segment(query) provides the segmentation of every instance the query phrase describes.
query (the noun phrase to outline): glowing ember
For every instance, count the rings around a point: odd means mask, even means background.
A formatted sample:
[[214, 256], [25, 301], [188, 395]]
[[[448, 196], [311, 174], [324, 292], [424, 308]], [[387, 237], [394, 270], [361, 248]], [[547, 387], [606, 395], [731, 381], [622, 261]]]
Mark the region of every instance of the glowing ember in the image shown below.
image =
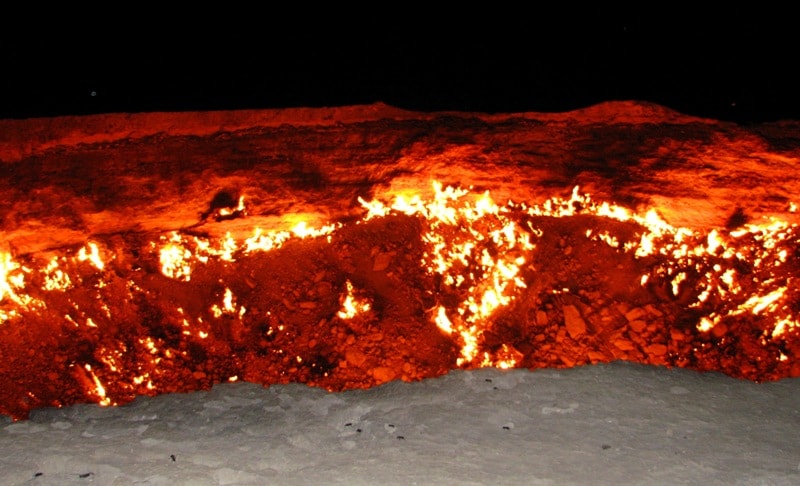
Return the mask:
[[68, 275], [59, 268], [58, 258], [54, 257], [46, 267], [43, 272], [45, 281], [44, 289], [49, 291], [54, 290], [65, 290], [71, 286], [71, 281]]
[[20, 265], [12, 260], [11, 255], [7, 253], [0, 253], [0, 302], [7, 297], [18, 304], [23, 304], [22, 299], [17, 295], [16, 290], [24, 287], [24, 276], [16, 271], [20, 270]]
[[53, 350], [58, 361], [30, 356], [44, 379], [22, 375], [20, 361], [7, 360], [10, 384], [0, 403], [0, 411], [23, 418], [31, 408], [87, 401], [108, 405], [125, 403], [137, 395], [193, 389], [224, 381], [244, 380], [265, 383], [305, 382], [332, 390], [369, 386], [395, 379], [414, 380], [443, 373], [453, 368], [569, 366], [620, 359], [661, 365], [720, 371], [757, 381], [800, 375], [796, 357], [800, 350], [797, 279], [798, 227], [776, 220], [702, 232], [669, 226], [653, 209], [642, 215], [608, 202], [596, 203], [576, 186], [568, 198], [555, 197], [538, 204], [511, 201], [498, 205], [487, 190], [475, 195], [471, 190], [433, 182], [431, 198], [407, 192], [388, 201], [359, 199], [364, 214], [352, 224], [333, 223], [314, 228], [301, 217], [284, 219], [284, 230], [265, 231], [257, 227], [244, 239], [172, 231], [155, 235], [133, 248], [115, 246], [112, 239], [94, 238], [76, 250], [51, 251], [46, 258], [0, 254], [0, 347], [4, 356], [20, 354], [7, 351], [15, 333], [24, 333], [23, 343], [36, 342]]
[[212, 258], [224, 261], [233, 262], [242, 255], [246, 255], [256, 252], [266, 252], [278, 249], [287, 241], [293, 238], [314, 238], [332, 234], [342, 224], [334, 224], [326, 225], [319, 229], [309, 227], [306, 222], [300, 221], [289, 231], [275, 231], [265, 234], [261, 228], [255, 228], [252, 237], [248, 238], [242, 243], [238, 242], [228, 233], [225, 237], [215, 241], [195, 236], [186, 237], [177, 232], [172, 232], [169, 237], [160, 237], [163, 244], [159, 251], [159, 260], [161, 264], [161, 273], [166, 276], [177, 280], [190, 281], [193, 265], [197, 262], [205, 264]]
[[336, 315], [341, 319], [351, 319], [360, 313], [368, 312], [372, 305], [365, 299], [359, 299], [354, 296], [353, 287], [350, 281], [346, 281], [346, 294], [342, 303], [342, 309]]
[[177, 232], [173, 232], [171, 237], [168, 243], [159, 250], [159, 258], [161, 265], [161, 272], [166, 276], [180, 280], [190, 281], [191, 267], [187, 261], [192, 258], [192, 253], [187, 249], [180, 245], [183, 241], [181, 237]]
[[[83, 247], [79, 250], [78, 257], [78, 261], [89, 261], [99, 270], [103, 270], [104, 264], [99, 255], [98, 247], [94, 242], [89, 242], [87, 246]], [[87, 252], [87, 247], [90, 249]]]

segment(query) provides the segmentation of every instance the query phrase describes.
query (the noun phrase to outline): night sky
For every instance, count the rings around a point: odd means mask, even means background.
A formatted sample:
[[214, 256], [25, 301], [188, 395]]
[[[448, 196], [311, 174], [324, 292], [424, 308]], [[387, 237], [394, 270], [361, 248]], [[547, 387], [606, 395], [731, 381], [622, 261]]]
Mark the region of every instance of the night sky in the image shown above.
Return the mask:
[[745, 123], [800, 118], [800, 96], [797, 92], [796, 56], [800, 43], [788, 12], [755, 12], [744, 7], [702, 16], [690, 11], [671, 11], [652, 5], [637, 13], [626, 9], [589, 11], [582, 20], [527, 10], [471, 11], [466, 18], [404, 7], [403, 11], [361, 12], [365, 17], [336, 20], [325, 11], [311, 20], [296, 13], [248, 11], [225, 15], [209, 10], [203, 22], [184, 20], [178, 25], [155, 17], [125, 24], [123, 19], [17, 28], [0, 33], [3, 74], [0, 84], [0, 119], [121, 112], [178, 111], [337, 106], [382, 102], [402, 108], [421, 111], [542, 112], [565, 111], [613, 100], [651, 101], [688, 114]]

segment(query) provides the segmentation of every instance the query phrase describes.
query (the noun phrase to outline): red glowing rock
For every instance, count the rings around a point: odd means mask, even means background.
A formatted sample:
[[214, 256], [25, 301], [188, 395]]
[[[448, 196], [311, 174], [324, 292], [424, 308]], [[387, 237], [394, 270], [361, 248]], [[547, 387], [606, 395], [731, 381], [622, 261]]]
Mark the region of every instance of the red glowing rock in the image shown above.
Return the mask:
[[796, 279], [799, 275], [796, 194], [800, 194], [798, 122], [783, 122], [748, 127], [688, 117], [654, 105], [628, 102], [604, 104], [571, 113], [547, 114], [412, 113], [381, 105], [344, 108], [90, 116], [0, 122], [0, 161], [3, 168], [0, 279], [0, 413], [23, 419], [34, 408], [84, 402], [121, 405], [139, 395], [195, 390], [229, 379], [272, 384], [302, 382], [334, 391], [437, 376], [457, 367], [565, 367], [620, 359], [724, 373], [758, 382], [800, 375]]

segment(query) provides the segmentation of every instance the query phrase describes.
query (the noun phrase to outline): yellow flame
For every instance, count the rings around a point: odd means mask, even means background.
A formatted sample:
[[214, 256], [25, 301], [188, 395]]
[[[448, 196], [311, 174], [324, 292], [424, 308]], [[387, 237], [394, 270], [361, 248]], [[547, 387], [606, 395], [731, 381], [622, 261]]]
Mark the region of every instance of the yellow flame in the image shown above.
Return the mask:
[[192, 254], [188, 249], [183, 246], [183, 239], [177, 232], [173, 232], [167, 244], [162, 247], [159, 252], [159, 259], [161, 266], [161, 271], [163, 275], [177, 280], [190, 281], [191, 267], [189, 263]]
[[706, 251], [710, 254], [714, 254], [718, 248], [723, 247], [723, 242], [722, 242], [716, 229], [714, 229], [708, 234], [707, 241], [707, 246]]
[[773, 309], [776, 301], [782, 297], [787, 288], [788, 287], [781, 287], [764, 296], [754, 296], [747, 300], [741, 307], [743, 309], [750, 309], [753, 314], [758, 314], [767, 309]]
[[245, 210], [244, 201], [244, 197], [243, 195], [238, 198], [238, 204], [236, 208], [232, 210], [228, 208], [219, 208], [218, 212], [220, 216], [228, 216], [236, 212], [240, 212]]
[[792, 320], [788, 318], [783, 318], [778, 321], [775, 326], [771, 334], [772, 338], [776, 338], [785, 333], [791, 330], [796, 329], [800, 329], [800, 323], [796, 320]]
[[360, 313], [367, 312], [371, 309], [371, 303], [366, 299], [360, 299], [355, 297], [353, 287], [349, 279], [346, 283], [346, 295], [342, 302], [342, 309], [337, 314], [338, 317], [342, 319], [351, 319]]
[[702, 317], [696, 327], [699, 331], [703, 332], [707, 332], [711, 330], [717, 323], [707, 317]]
[[90, 375], [95, 385], [94, 393], [98, 396], [99, 400], [98, 404], [102, 406], [106, 406], [113, 405], [109, 397], [107, 397], [105, 388], [100, 380], [93, 371], [91, 365], [85, 364], [85, 369]]
[[511, 369], [517, 366], [518, 362], [524, 356], [521, 352], [506, 344], [502, 344], [501, 348], [497, 353], [494, 362], [487, 360], [488, 364], [485, 366], [493, 366], [502, 369]]
[[80, 249], [78, 253], [78, 261], [85, 261], [87, 260], [99, 270], [103, 270], [104, 266], [104, 263], [100, 257], [98, 248], [97, 244], [93, 242], [89, 242], [88, 244]]
[[163, 244], [159, 251], [159, 257], [162, 275], [178, 280], [189, 281], [192, 271], [193, 262], [207, 263], [211, 257], [226, 261], [233, 262], [240, 253], [248, 254], [258, 251], [271, 251], [279, 248], [292, 237], [305, 238], [323, 236], [328, 236], [341, 226], [341, 223], [326, 225], [318, 229], [311, 227], [303, 220], [294, 225], [291, 231], [280, 230], [267, 233], [258, 227], [253, 230], [253, 235], [240, 243], [227, 232], [225, 236], [217, 240], [213, 240], [197, 237], [186, 239], [177, 232], [173, 232], [169, 238], [162, 237]]
[[[605, 242], [609, 246], [613, 248], [620, 248], [620, 243], [618, 239], [607, 231], [604, 231], [599, 233], [590, 238], [593, 240], [599, 240]], [[591, 230], [587, 230], [587, 237], [590, 237], [591, 233]]]
[[473, 362], [478, 353], [478, 334], [476, 326], [470, 326], [472, 327], [465, 328], [460, 331], [460, 335], [463, 343], [461, 351], [461, 357], [457, 359], [456, 366], [463, 366]]
[[679, 272], [672, 281], [671, 283], [672, 287], [672, 294], [678, 296], [679, 292], [680, 283], [684, 281], [687, 277], [686, 273], [684, 272]]
[[429, 225], [421, 239], [428, 245], [421, 263], [431, 273], [441, 275], [445, 285], [460, 289], [466, 286], [467, 294], [453, 310], [457, 315], [455, 323], [448, 317], [448, 309], [440, 305], [431, 320], [444, 332], [459, 335], [462, 347], [458, 365], [468, 365], [477, 358], [479, 336], [487, 321], [499, 307], [509, 305], [516, 291], [526, 286], [519, 273], [527, 258], [523, 255], [536, 247], [531, 241], [532, 234], [537, 234], [534, 229], [520, 228], [507, 214], [514, 205], [510, 201], [508, 207], [500, 207], [492, 199], [488, 190], [474, 198], [467, 189], [444, 187], [437, 181], [433, 181], [433, 199], [425, 202], [418, 196], [398, 195], [390, 206], [378, 201], [359, 200], [368, 213], [363, 220], [389, 215], [392, 211], [408, 215], [422, 216]]
[[341, 227], [341, 224], [333, 224], [325, 225], [318, 229], [311, 227], [304, 221], [300, 221], [292, 228], [291, 233], [297, 237], [302, 238], [316, 237], [328, 235], [332, 233], [337, 229]]
[[223, 297], [224, 310], [231, 313], [235, 312], [235, 308], [233, 304], [233, 295], [232, 291], [228, 288], [226, 288], [224, 298]]
[[19, 304], [23, 304], [23, 299], [16, 293], [16, 289], [24, 287], [24, 280], [12, 277], [12, 273], [21, 268], [20, 265], [12, 260], [10, 253], [0, 252], [0, 302], [6, 297]]
[[[569, 198], [552, 198], [539, 205], [509, 202], [503, 206], [494, 203], [489, 191], [478, 193], [432, 181], [432, 198], [410, 193], [399, 194], [389, 202], [359, 200], [366, 213], [358, 223], [394, 214], [419, 217], [423, 222], [421, 264], [428, 274], [438, 276], [448, 297], [446, 306], [438, 304], [428, 318], [462, 347], [458, 365], [510, 367], [522, 360], [512, 346], [504, 345], [488, 353], [480, 349], [482, 334], [501, 308], [512, 304], [526, 284], [534, 243], [544, 232], [535, 226], [540, 217], [566, 217], [583, 214], [638, 224], [633, 233], [614, 233], [604, 230], [586, 230], [586, 237], [637, 258], [644, 258], [657, 263], [638, 279], [642, 286], [655, 283], [671, 286], [673, 295], [690, 290], [695, 301], [687, 304], [701, 314], [695, 328], [705, 333], [731, 317], [748, 314], [770, 321], [763, 328], [764, 336], [777, 338], [800, 328], [791, 299], [796, 299], [793, 280], [785, 276], [796, 252], [797, 226], [773, 219], [763, 224], [748, 224], [734, 230], [714, 229], [704, 234], [667, 224], [653, 208], [643, 215], [608, 202], [596, 203], [575, 185]], [[329, 236], [342, 224], [330, 224], [315, 229], [304, 220], [308, 214], [286, 217], [281, 223], [287, 229], [269, 232], [255, 227], [251, 237], [238, 241], [228, 233], [222, 238], [210, 239], [171, 232], [150, 245], [158, 255], [162, 275], [187, 282], [195, 265], [214, 259], [232, 262], [243, 254], [277, 249], [290, 239]], [[13, 260], [10, 254], [0, 252], [0, 323], [25, 314], [33, 302], [47, 307], [24, 292], [26, 282], [34, 282], [31, 292], [59, 290], [65, 291], [82, 278], [69, 276], [76, 262], [88, 262], [99, 270], [104, 270], [102, 245], [89, 240], [73, 258], [55, 257], [42, 266], [38, 275]], [[349, 280], [337, 316], [346, 320], [371, 309], [370, 300], [357, 297]], [[236, 304], [232, 291], [227, 287], [221, 301], [210, 308], [216, 317], [226, 313], [243, 317], [247, 309]], [[76, 327], [99, 327], [99, 316], [71, 312], [64, 318]], [[190, 329], [189, 321], [183, 318], [185, 335], [209, 336], [205, 330]], [[110, 308], [101, 302], [98, 307], [111, 320]], [[133, 281], [128, 291], [142, 291]], [[569, 289], [548, 289], [555, 295]], [[102, 280], [95, 285], [101, 290], [107, 283]], [[105, 362], [113, 370], [116, 364]]]
[[57, 290], [66, 291], [71, 285], [71, 281], [68, 274], [59, 268], [58, 257], [53, 257], [45, 268], [44, 271], [45, 276], [44, 277], [45, 282], [43, 288], [43, 289], [48, 291]]
[[434, 320], [437, 326], [443, 331], [449, 335], [453, 333], [453, 329], [452, 324], [447, 316], [445, 306], [439, 306]]
[[[211, 310], [214, 317], [218, 318], [225, 314], [237, 314], [237, 308], [234, 301], [234, 295], [230, 288], [226, 287], [224, 293], [222, 300], [222, 307], [216, 304], [212, 305]], [[240, 318], [244, 314], [245, 310], [243, 306], [238, 313]]]
[[270, 251], [281, 247], [285, 241], [291, 237], [291, 233], [284, 231], [265, 234], [261, 228], [256, 228], [252, 237], [245, 240], [245, 253], [248, 254], [257, 251]]

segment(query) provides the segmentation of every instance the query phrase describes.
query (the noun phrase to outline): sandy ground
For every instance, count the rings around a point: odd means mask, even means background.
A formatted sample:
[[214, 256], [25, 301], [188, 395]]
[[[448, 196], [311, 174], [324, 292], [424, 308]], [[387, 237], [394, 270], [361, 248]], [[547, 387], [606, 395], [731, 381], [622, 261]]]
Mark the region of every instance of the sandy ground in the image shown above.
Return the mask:
[[0, 423], [0, 482], [10, 485], [125, 484], [173, 485], [340, 484], [346, 485], [413, 484], [530, 484], [791, 485], [800, 482], [800, 394], [798, 378], [760, 385], [714, 373], [699, 373], [623, 363], [616, 363], [561, 370], [500, 370], [454, 371], [442, 377], [414, 383], [394, 382], [370, 389], [331, 393], [297, 384], [264, 387], [246, 383], [224, 384], [207, 391], [140, 398], [126, 406], [111, 408], [88, 405], [34, 411], [29, 421]]

